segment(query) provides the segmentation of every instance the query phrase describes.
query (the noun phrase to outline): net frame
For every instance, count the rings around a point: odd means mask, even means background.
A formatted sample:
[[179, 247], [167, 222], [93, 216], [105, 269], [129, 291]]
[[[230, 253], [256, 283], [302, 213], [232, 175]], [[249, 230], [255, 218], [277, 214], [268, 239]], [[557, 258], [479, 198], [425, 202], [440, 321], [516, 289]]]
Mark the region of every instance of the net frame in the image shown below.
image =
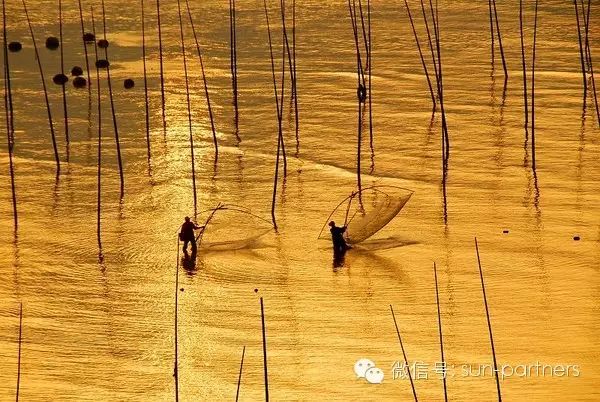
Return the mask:
[[[355, 219], [361, 209], [357, 209], [349, 219], [353, 201], [358, 198], [358, 202], [362, 204], [360, 208], [363, 208], [361, 199], [364, 193], [369, 191], [374, 193], [376, 195], [382, 195], [390, 199], [401, 199], [401, 202], [396, 211], [391, 215], [389, 220], [379, 228], [370, 231], [371, 233], [356, 240], [349, 236], [346, 237], [349, 244], [357, 244], [369, 238], [385, 227], [392, 220], [396, 217], [410, 199], [415, 191], [398, 186], [386, 185], [372, 185], [374, 186], [364, 187], [356, 191], [352, 191], [350, 195], [343, 199], [333, 210], [328, 216], [317, 237], [319, 239], [323, 239], [323, 233], [331, 219], [340, 209], [347, 202], [343, 226], [348, 227]], [[400, 197], [390, 194], [390, 190], [401, 190], [409, 193], [403, 197]]]

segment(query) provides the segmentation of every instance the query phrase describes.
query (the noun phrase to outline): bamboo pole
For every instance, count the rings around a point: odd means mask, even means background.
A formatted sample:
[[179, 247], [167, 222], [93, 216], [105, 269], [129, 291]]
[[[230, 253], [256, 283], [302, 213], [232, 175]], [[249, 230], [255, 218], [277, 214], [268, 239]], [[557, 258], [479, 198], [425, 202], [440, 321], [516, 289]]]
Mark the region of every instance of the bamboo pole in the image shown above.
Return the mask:
[[[281, 122], [282, 120], [282, 112], [280, 108], [279, 98], [275, 73], [275, 69], [271, 33], [268, 14], [268, 9], [266, 0], [263, 0], [265, 14], [267, 25], [268, 39], [270, 54], [271, 67], [274, 91], [277, 110], [278, 126], [278, 137], [276, 158], [273, 191], [272, 195], [271, 214], [272, 220], [275, 230], [279, 227], [277, 227], [275, 211], [278, 181], [280, 157], [280, 153], [283, 143]], [[284, 70], [285, 68], [285, 61], [284, 63]], [[285, 160], [285, 153], [284, 155], [284, 162]]]
[[48, 96], [47, 87], [45, 82], [45, 78], [41, 61], [36, 42], [34, 33], [29, 16], [28, 11], [25, 0], [22, 0], [22, 2], [30, 33], [34, 48], [35, 56], [37, 63], [43, 90], [49, 124], [54, 154], [56, 165], [56, 174], [57, 179], [60, 173], [60, 161], [59, 157], [58, 150], [54, 128], [53, 123], [51, 110]]
[[489, 12], [490, 31], [491, 45], [491, 51], [492, 71], [492, 75], [494, 71], [495, 61], [495, 41], [494, 28], [493, 13], [492, 0], [488, 0]]
[[[438, 83], [439, 77], [437, 64], [434, 47], [431, 35], [430, 28], [425, 7], [423, 0], [420, 0], [421, 9], [426, 30], [427, 34], [428, 43], [435, 75], [436, 83], [436, 88], [438, 88]], [[437, 35], [437, 32], [434, 31], [434, 35]], [[435, 114], [435, 108], [434, 111]], [[435, 25], [434, 28], [435, 30]]]
[[[592, 2], [588, 1], [586, 16], [584, 20], [585, 26], [585, 45], [586, 49], [587, 61], [591, 78], [592, 88], [597, 120], [597, 124], [598, 124], [600, 128], [600, 110], [597, 93], [592, 58], [591, 49], [588, 38], [589, 26], [590, 22], [589, 21], [590, 15], [591, 3]], [[582, 0], [582, 5], [584, 4]]]
[[439, 28], [439, 22], [437, 16], [437, 7], [434, 12], [432, 0], [429, 0], [432, 16], [435, 37], [438, 68], [437, 72], [438, 96], [442, 118], [442, 150], [443, 170], [445, 171], [449, 156], [449, 151], [450, 147], [447, 123], [444, 104], [443, 89], [443, 75], [441, 54], [441, 50]]
[[534, 23], [533, 47], [532, 50], [532, 72], [531, 107], [531, 139], [532, 161], [532, 169], [535, 170], [536, 168], [536, 159], [535, 128], [535, 72], [536, 50], [537, 28], [538, 4], [538, 0], [535, 0]]
[[502, 400], [500, 384], [498, 374], [498, 370], [494, 343], [490, 317], [485, 288], [484, 278], [481, 263], [478, 246], [477, 240], [475, 237], [475, 245], [479, 271], [486, 315], [489, 335], [491, 347], [493, 358], [494, 371], [496, 383], [498, 397], [498, 401], [501, 402]]
[[368, 91], [369, 113], [369, 141], [372, 158], [374, 158], [374, 144], [373, 129], [372, 98], [372, 42], [371, 19], [371, 5], [370, 0], [367, 0], [367, 25], [368, 29], [367, 33], [368, 45], [367, 61], [368, 71]]
[[436, 107], [436, 100], [428, 70], [426, 65], [418, 36], [410, 10], [407, 0], [404, 0], [405, 5], [411, 26], [413, 34], [417, 47], [422, 66], [424, 70], [426, 79], [430, 93], [432, 101], [433, 107], [432, 113], [435, 113]]
[[[63, 19], [62, 4], [62, 0], [58, 0], [59, 12], [59, 36], [60, 58], [60, 62], [61, 74], [65, 75], [64, 66], [64, 57], [63, 34]], [[62, 92], [64, 123], [66, 143], [68, 148], [70, 141], [69, 135], [68, 112], [66, 92], [66, 82], [61, 85]]]
[[144, 89], [145, 109], [145, 126], [146, 132], [147, 152], [147, 156], [149, 162], [151, 158], [150, 126], [149, 105], [148, 83], [147, 76], [146, 50], [145, 27], [145, 19], [144, 4], [144, 0], [141, 0], [141, 18], [142, 40], [142, 50], [143, 72]]
[[180, 32], [181, 49], [183, 61], [185, 82], [186, 99], [188, 120], [189, 137], [190, 143], [191, 158], [192, 180], [194, 207], [194, 215], [196, 218], [198, 209], [197, 206], [197, 190], [196, 183], [195, 160], [192, 118], [191, 103], [189, 87], [189, 82], [186, 51], [184, 35], [183, 20], [181, 12], [181, 0], [177, 0], [178, 11]]
[[201, 49], [199, 43], [192, 16], [189, 4], [189, 0], [185, 0], [186, 4], [187, 11], [194, 39], [201, 68], [202, 78], [209, 116], [213, 138], [213, 142], [215, 154], [215, 164], [218, 159], [219, 154], [217, 136], [215, 127], [213, 114], [211, 106], [209, 92], [205, 72]]
[[236, 398], [236, 402], [238, 402], [239, 398], [241, 383], [243, 367], [245, 352], [245, 347], [246, 349], [245, 345], [243, 348], [238, 378], [237, 385]]
[[584, 21], [585, 25], [585, 43], [586, 55], [591, 53], [589, 52], [591, 52], [589, 41], [589, 32], [590, 18], [591, 4], [591, 0], [588, 0], [587, 5], [587, 9], [586, 9], [584, 0], [581, 0], [582, 8], [584, 12], [585, 17]]
[[[119, 133], [112, 88], [110, 71], [110, 67], [108, 64], [106, 68], [107, 76], [107, 84], [111, 108], [113, 127], [115, 139], [120, 181], [120, 193], [121, 199], [124, 195], [124, 178], [123, 165], [120, 144]], [[106, 24], [105, 1], [101, 0], [103, 27], [103, 39], [106, 40], [107, 35]], [[109, 60], [108, 53], [108, 47], [104, 47], [105, 60]]]
[[[100, 251], [102, 249], [101, 234], [101, 188], [102, 190], [101, 181], [102, 157], [102, 118], [100, 74], [98, 64], [98, 58], [97, 41], [94, 39], [94, 51], [96, 71], [97, 93], [97, 103], [98, 125], [98, 137], [97, 160], [97, 209], [97, 240]], [[96, 36], [96, 31], [93, 6], [91, 8], [92, 32], [95, 38]]]
[[[438, 324], [439, 340], [440, 344], [441, 362], [445, 365], [445, 361], [443, 341], [443, 335], [441, 317], [440, 305], [438, 284], [437, 273], [437, 269], [435, 261], [433, 265], [434, 271], [434, 275], [436, 296], [437, 312]], [[443, 378], [444, 396], [445, 402], [448, 402], [447, 389], [446, 377], [446, 373], [444, 373]]]
[[297, 82], [296, 47], [296, 0], [292, 0], [292, 65], [293, 63], [292, 74], [293, 77], [292, 82], [292, 93], [294, 101], [295, 123], [296, 151], [296, 158], [299, 153], [300, 144], [299, 131], [299, 116], [298, 103]]
[[21, 356], [22, 344], [23, 310], [23, 306], [20, 302], [19, 328], [18, 347], [18, 369], [17, 374], [16, 397], [16, 402], [20, 401], [19, 400], [20, 389], [21, 375]]
[[175, 286], [174, 321], [174, 369], [175, 395], [175, 401], [178, 402], [179, 398], [179, 381], [178, 358], [178, 304], [179, 282], [179, 253], [180, 245], [179, 238], [177, 238], [177, 261], [176, 265]]
[[156, 0], [157, 20], [158, 37], [159, 47], [159, 60], [160, 78], [161, 100], [161, 108], [163, 128], [163, 132], [166, 136], [167, 125], [166, 118], [165, 95], [164, 70], [163, 54], [162, 33], [161, 23], [160, 4], [160, 0]]
[[266, 402], [270, 401], [269, 400], [269, 391], [268, 381], [267, 358], [267, 354], [266, 331], [265, 319], [264, 310], [264, 305], [262, 296], [260, 298], [261, 315], [262, 333], [263, 359], [264, 376], [265, 394], [265, 398]]
[[527, 86], [526, 62], [525, 55], [524, 35], [523, 24], [523, 0], [519, 0], [519, 13], [520, 35], [521, 52], [522, 60], [523, 84], [524, 112], [525, 118], [524, 124], [525, 134], [526, 140], [528, 136], [529, 116]]
[[353, 30], [357, 61], [357, 93], [358, 115], [357, 144], [357, 161], [356, 165], [357, 181], [357, 185], [359, 192], [362, 187], [361, 178], [361, 165], [362, 143], [362, 104], [364, 100], [365, 82], [364, 72], [362, 66], [362, 62], [360, 54], [359, 38], [358, 33], [358, 26], [356, 10], [356, 2], [353, 0], [352, 3], [348, 0], [348, 6]]
[[413, 395], [415, 402], [418, 402], [418, 399], [413, 379], [411, 374], [407, 356], [402, 340], [392, 305], [390, 303], [390, 309], [394, 323], [397, 335], [403, 356], [407, 374], [409, 378]]
[[81, 0], [78, 0], [78, 4], [80, 20], [82, 39], [83, 46], [85, 58], [87, 76], [88, 90], [89, 96], [91, 101], [91, 86], [92, 84], [91, 79], [91, 75], [89, 61], [89, 57], [87, 48], [87, 44], [84, 37], [85, 35], [85, 31], [83, 13], [82, 5]]
[[16, 193], [16, 188], [14, 164], [14, 144], [15, 140], [14, 133], [14, 120], [12, 96], [12, 90], [10, 72], [10, 66], [8, 52], [6, 18], [5, 0], [2, 0], [3, 39], [4, 55], [4, 98], [7, 133], [7, 145], [9, 157], [9, 171], [11, 179], [11, 188], [14, 228], [16, 232], [18, 225], [18, 211]]
[[583, 86], [584, 98], [587, 93], [587, 80], [585, 64], [584, 58], [585, 56], [582, 39], [581, 33], [580, 20], [577, 2], [577, 0], [573, 0], [575, 10], [576, 22], [578, 37], [578, 41], [580, 54], [581, 72], [582, 72]]
[[492, 0], [496, 30], [498, 38], [498, 43], [501, 55], [501, 57], [503, 68], [505, 79], [505, 85], [508, 78], [508, 74], [502, 41], [502, 39], [498, 15], [496, 5], [496, 1]]
[[239, 120], [238, 99], [237, 76], [237, 65], [236, 32], [236, 25], [235, 0], [229, 0], [230, 14], [230, 66], [232, 82], [233, 103], [234, 109], [234, 118], [236, 129], [238, 126]]
[[[278, 128], [279, 134], [281, 138], [281, 147], [283, 159], [283, 183], [285, 184], [287, 176], [287, 158], [285, 146], [285, 141], [283, 129], [284, 103], [286, 60], [286, 51], [290, 47], [285, 45], [288, 43], [286, 29], [282, 25], [282, 63], [281, 67], [282, 71], [281, 86], [280, 100], [278, 122]], [[281, 0], [280, 6], [282, 11], [285, 6], [284, 0]], [[284, 186], [282, 191], [286, 189]], [[291, 69], [291, 63], [290, 65], [290, 71]]]

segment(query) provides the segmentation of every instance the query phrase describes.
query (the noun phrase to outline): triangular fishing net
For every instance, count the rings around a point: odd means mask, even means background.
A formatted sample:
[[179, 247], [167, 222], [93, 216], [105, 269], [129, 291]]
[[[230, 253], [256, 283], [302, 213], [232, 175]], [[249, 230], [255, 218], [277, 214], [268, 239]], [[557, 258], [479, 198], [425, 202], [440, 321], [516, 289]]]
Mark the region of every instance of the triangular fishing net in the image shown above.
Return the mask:
[[337, 226], [347, 226], [345, 235], [347, 243], [356, 244], [368, 239], [388, 224], [402, 209], [409, 200], [413, 193], [411, 190], [393, 186], [372, 186], [353, 193], [341, 202], [330, 215], [324, 225], [319, 235], [319, 239], [326, 239], [330, 238], [328, 223], [333, 220]]
[[240, 206], [229, 204], [220, 204], [216, 207], [199, 213], [197, 219], [197, 224], [205, 228], [197, 232], [196, 241], [199, 249], [207, 251], [225, 251], [245, 249], [257, 247], [262, 237], [273, 230], [273, 226], [270, 221], [253, 214], [246, 208]]

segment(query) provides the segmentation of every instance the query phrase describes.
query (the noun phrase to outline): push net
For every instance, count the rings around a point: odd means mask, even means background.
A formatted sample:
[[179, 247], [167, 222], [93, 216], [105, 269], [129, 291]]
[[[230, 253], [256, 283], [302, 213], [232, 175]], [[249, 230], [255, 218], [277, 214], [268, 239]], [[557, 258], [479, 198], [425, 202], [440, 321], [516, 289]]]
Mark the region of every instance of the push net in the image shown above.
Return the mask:
[[393, 186], [372, 186], [353, 193], [341, 202], [329, 216], [320, 233], [319, 238], [325, 239], [330, 237], [328, 223], [333, 220], [337, 226], [346, 226], [345, 238], [349, 244], [356, 244], [365, 241], [387, 225], [390, 221], [395, 218], [412, 196], [413, 191]]
[[244, 207], [228, 204], [220, 204], [216, 207], [199, 213], [197, 219], [197, 223], [205, 228], [199, 231], [196, 240], [199, 249], [207, 251], [221, 251], [247, 249], [258, 247], [260, 243], [261, 238], [273, 230], [273, 225], [269, 221], [254, 214]]

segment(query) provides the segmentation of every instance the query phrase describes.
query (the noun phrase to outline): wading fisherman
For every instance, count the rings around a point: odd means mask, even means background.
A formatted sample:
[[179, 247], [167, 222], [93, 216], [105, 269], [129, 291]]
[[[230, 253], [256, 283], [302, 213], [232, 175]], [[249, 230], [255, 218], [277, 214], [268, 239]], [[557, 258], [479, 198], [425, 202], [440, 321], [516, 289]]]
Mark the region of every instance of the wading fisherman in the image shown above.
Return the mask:
[[196, 259], [197, 247], [196, 240], [194, 230], [204, 229], [204, 226], [199, 226], [192, 222], [189, 217], [185, 217], [185, 221], [182, 225], [179, 235], [180, 240], [183, 241], [183, 251], [186, 258], [188, 255], [187, 251], [188, 243], [191, 243], [192, 253], [192, 259]]
[[346, 231], [347, 227], [345, 226], [341, 227], [337, 227], [334, 221], [329, 222], [330, 230], [332, 237], [332, 241], [333, 245], [334, 255], [340, 255], [346, 252], [346, 250], [350, 249], [351, 247], [347, 245], [343, 235]]

